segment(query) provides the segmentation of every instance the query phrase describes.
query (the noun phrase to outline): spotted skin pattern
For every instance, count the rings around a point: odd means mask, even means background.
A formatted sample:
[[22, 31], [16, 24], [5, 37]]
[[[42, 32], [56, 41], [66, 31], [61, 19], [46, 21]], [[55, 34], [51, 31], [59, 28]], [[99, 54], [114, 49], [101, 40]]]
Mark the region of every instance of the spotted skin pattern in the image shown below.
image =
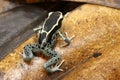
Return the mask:
[[[34, 53], [42, 53], [47, 56], [51, 58], [42, 66], [49, 72], [62, 71], [63, 71], [63, 70], [59, 68], [62, 64], [64, 61], [64, 60], [59, 64], [58, 65], [60, 58], [61, 60], [61, 57], [58, 52], [54, 50], [54, 46], [56, 42], [57, 35], [59, 35], [68, 45], [70, 42], [74, 37], [74, 36], [70, 38], [66, 35], [67, 36], [62, 35], [60, 31], [59, 30], [61, 22], [61, 21], [63, 17], [62, 13], [59, 11], [55, 11], [57, 12], [50, 12], [48, 16], [44, 22], [43, 25], [38, 28], [36, 28], [33, 30], [37, 33], [38, 33], [39, 38], [38, 40], [38, 44], [29, 44], [25, 46], [22, 54], [24, 61], [30, 61], [34, 56], [33, 52]], [[52, 66], [55, 65], [54, 67]]]

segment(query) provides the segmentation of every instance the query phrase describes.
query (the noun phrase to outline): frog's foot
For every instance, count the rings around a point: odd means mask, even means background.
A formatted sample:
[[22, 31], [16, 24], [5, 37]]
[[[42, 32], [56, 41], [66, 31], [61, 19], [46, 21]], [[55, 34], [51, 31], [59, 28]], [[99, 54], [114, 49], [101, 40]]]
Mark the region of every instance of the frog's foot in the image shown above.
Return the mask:
[[55, 71], [53, 72], [58, 71], [63, 71], [63, 69], [60, 69], [60, 67], [64, 62], [64, 60], [61, 60], [63, 61], [59, 63], [61, 64], [56, 63], [56, 64], [53, 68], [52, 66], [52, 71]]
[[54, 67], [52, 66], [47, 66], [47, 64], [43, 64], [45, 65], [43, 66], [47, 71], [51, 73], [54, 72], [59, 71], [63, 71], [63, 69], [60, 69], [60, 66], [64, 63], [64, 59], [60, 64], [57, 63]]
[[75, 35], [71, 36], [73, 37], [68, 37], [68, 33], [66, 31], [65, 33], [66, 37], [65, 35], [65, 40], [66, 44], [62, 45], [62, 47], [66, 46], [70, 44], [71, 40], [73, 40], [74, 37], [75, 39]]

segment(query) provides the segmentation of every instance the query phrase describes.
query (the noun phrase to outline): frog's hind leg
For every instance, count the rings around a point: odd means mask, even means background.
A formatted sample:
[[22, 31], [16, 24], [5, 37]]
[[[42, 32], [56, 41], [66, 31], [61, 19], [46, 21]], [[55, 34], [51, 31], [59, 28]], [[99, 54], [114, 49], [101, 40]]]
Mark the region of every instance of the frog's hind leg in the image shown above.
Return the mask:
[[23, 51], [21, 55], [22, 55], [24, 61], [28, 61], [27, 62], [31, 60], [34, 56], [32, 50], [30, 46], [32, 44], [27, 45], [25, 46]]
[[[47, 61], [43, 66], [47, 71], [52, 73], [53, 72], [58, 71], [62, 71], [64, 70], [59, 68], [63, 63], [65, 61], [62, 61], [58, 66], [58, 63], [60, 59], [60, 55], [55, 51], [53, 51], [53, 54], [50, 60]], [[55, 63], [56, 65], [53, 67], [53, 66]]]
[[39, 44], [29, 44], [25, 46], [24, 45], [24, 49], [22, 54], [21, 54], [24, 60], [25, 61], [29, 61], [34, 57], [33, 53], [36, 52], [40, 52], [41, 50], [41, 48]]

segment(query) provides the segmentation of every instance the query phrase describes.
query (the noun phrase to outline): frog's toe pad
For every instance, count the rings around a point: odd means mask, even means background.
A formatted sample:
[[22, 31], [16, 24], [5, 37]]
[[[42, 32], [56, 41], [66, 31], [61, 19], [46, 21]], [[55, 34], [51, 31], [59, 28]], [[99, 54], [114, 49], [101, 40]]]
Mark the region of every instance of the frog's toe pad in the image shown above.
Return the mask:
[[60, 69], [60, 67], [64, 62], [64, 60], [62, 60], [62, 61], [59, 65], [58, 62], [55, 66], [55, 67], [52, 68], [52, 72], [59, 71], [63, 71], [63, 69]]
[[53, 68], [52, 69], [53, 72], [58, 71], [63, 71], [63, 69], [60, 69], [58, 66]]

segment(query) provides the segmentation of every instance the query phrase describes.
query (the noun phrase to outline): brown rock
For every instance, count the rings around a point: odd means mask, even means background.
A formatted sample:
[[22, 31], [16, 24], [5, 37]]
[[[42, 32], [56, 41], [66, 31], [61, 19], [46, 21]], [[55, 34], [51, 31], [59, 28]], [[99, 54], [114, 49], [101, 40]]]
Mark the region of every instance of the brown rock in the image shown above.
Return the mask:
[[[87, 4], [77, 8], [77, 9], [71, 12], [64, 18], [63, 23], [63, 29], [70, 33], [75, 34], [76, 36], [76, 37], [73, 41], [69, 48], [69, 50], [67, 50], [63, 49], [63, 54], [64, 52], [63, 56], [66, 62], [66, 65], [64, 65], [68, 68], [69, 66], [69, 70], [67, 69], [65, 73], [65, 78], [64, 76], [60, 79], [65, 80], [118, 80], [120, 77], [119, 72], [120, 74], [120, 68], [119, 70], [120, 62], [120, 45], [119, 47], [120, 41], [120, 16], [120, 12], [119, 10], [105, 7], [93, 5], [89, 5]], [[69, 28], [69, 29], [66, 28], [70, 27]], [[60, 50], [61, 52], [62, 50], [62, 49]], [[71, 66], [71, 70], [70, 68]]]

